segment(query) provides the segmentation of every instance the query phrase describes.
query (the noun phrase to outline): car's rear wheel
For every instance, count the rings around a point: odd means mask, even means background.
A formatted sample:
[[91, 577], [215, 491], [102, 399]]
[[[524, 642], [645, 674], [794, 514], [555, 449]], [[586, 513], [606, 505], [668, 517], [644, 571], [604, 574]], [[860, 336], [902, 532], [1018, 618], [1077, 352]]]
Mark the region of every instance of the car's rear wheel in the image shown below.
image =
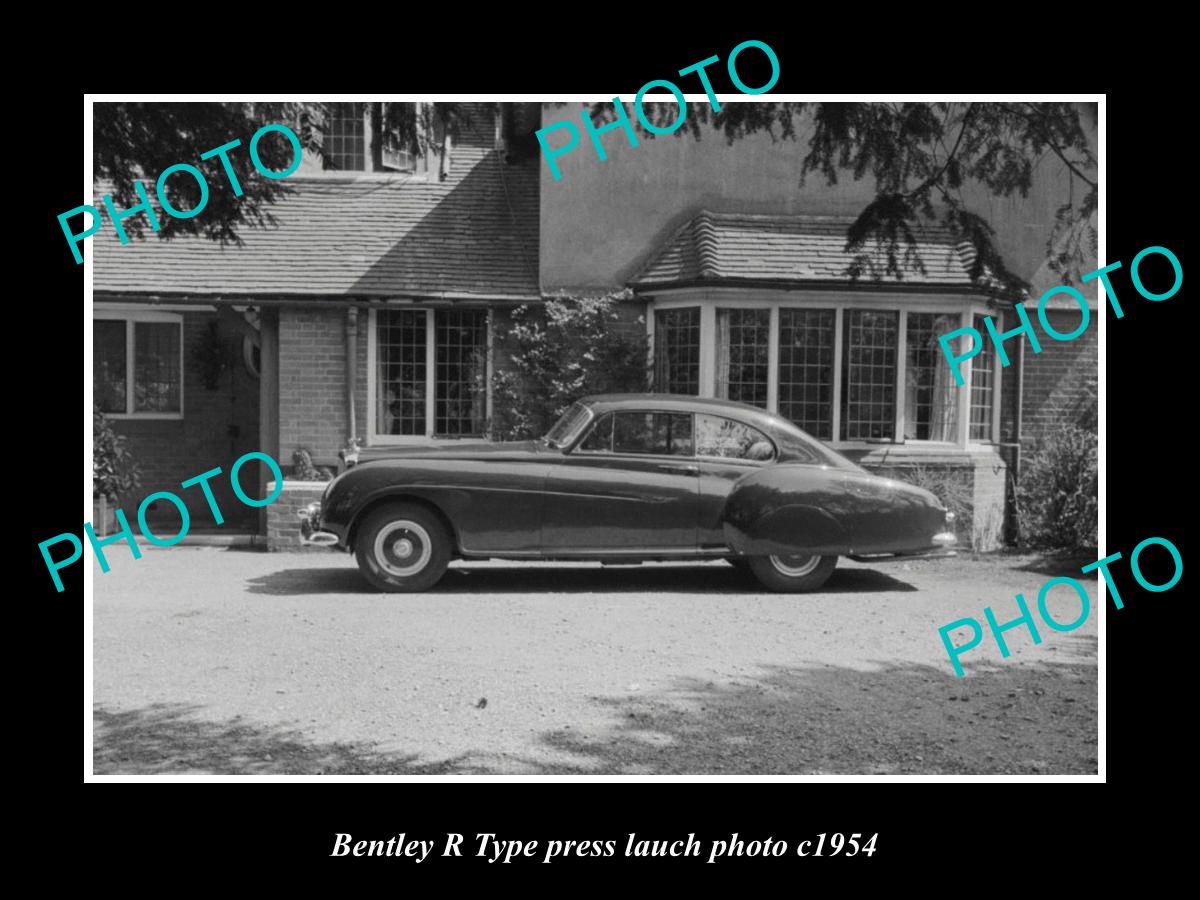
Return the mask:
[[414, 504], [389, 504], [371, 512], [359, 527], [355, 541], [355, 554], [360, 570], [372, 585], [385, 592], [412, 592], [426, 590], [438, 582], [446, 570], [453, 547], [451, 538], [439, 517], [424, 507]]
[[833, 572], [837, 562], [837, 556], [803, 555], [774, 555], [749, 558], [749, 566], [760, 582], [770, 590], [778, 592], [802, 592], [813, 591], [823, 586]]

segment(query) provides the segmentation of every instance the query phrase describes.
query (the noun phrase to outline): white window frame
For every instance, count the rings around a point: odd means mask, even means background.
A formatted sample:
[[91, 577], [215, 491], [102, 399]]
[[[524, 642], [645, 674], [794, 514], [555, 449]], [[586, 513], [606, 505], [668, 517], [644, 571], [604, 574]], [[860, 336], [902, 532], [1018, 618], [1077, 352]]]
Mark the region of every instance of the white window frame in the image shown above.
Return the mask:
[[832, 440], [824, 442], [837, 449], [875, 450], [894, 445], [929, 449], [987, 447], [998, 444], [1001, 403], [999, 354], [993, 354], [994, 373], [992, 441], [969, 440], [971, 359], [960, 364], [964, 383], [958, 394], [957, 438], [954, 442], [911, 439], [880, 443], [857, 440], [841, 441], [841, 400], [843, 391], [844, 315], [846, 309], [867, 309], [899, 312], [896, 378], [896, 410], [895, 435], [903, 435], [905, 415], [903, 386], [907, 361], [907, 313], [960, 313], [960, 326], [973, 326], [975, 314], [995, 316], [997, 312], [977, 297], [962, 294], [916, 295], [882, 292], [851, 293], [819, 290], [688, 288], [648, 295], [647, 335], [654, 342], [654, 313], [658, 310], [700, 307], [700, 348], [699, 397], [714, 398], [717, 380], [716, 308], [767, 308], [771, 310], [768, 395], [768, 412], [778, 412], [779, 308], [831, 309], [835, 312], [832, 409]]
[[[993, 384], [991, 418], [991, 439], [983, 440], [970, 438], [970, 424], [968, 420], [966, 430], [965, 445], [972, 447], [988, 447], [1000, 445], [1001, 402], [1000, 397], [1001, 374], [1003, 370], [998, 352], [992, 352]], [[964, 315], [964, 325], [974, 327], [975, 316], [992, 317], [1000, 333], [1005, 330], [1001, 311], [977, 303], [973, 305], [968, 315]], [[967, 394], [966, 410], [968, 419], [970, 415], [970, 391], [973, 379], [974, 360], [978, 357], [972, 357], [964, 367], [964, 377], [966, 381], [963, 392]], [[990, 342], [991, 338], [986, 331], [981, 331], [982, 340]]]
[[[360, 100], [346, 101], [363, 103], [364, 170], [348, 170], [327, 168], [323, 157], [318, 160], [318, 164], [310, 171], [306, 170], [306, 174], [327, 178], [363, 180], [382, 180], [400, 178], [419, 181], [427, 180], [426, 167], [422, 165], [423, 155], [420, 151], [413, 151], [413, 167], [409, 169], [392, 169], [382, 168], [377, 171], [374, 167], [374, 145], [378, 137], [372, 125], [372, 108], [375, 102], [384, 103], [391, 101]], [[410, 102], [419, 109], [427, 104], [415, 101], [403, 101]], [[380, 154], [382, 166], [383, 149], [381, 145]]]
[[[425, 329], [426, 345], [425, 375], [427, 390], [425, 409], [425, 433], [418, 435], [395, 435], [378, 433], [376, 401], [378, 389], [378, 308], [374, 307], [368, 311], [367, 382], [367, 426], [364, 430], [367, 446], [423, 444], [440, 439], [457, 439], [435, 436], [436, 414], [436, 315], [439, 310], [462, 309], [484, 310], [486, 323], [485, 384], [485, 418], [490, 420], [492, 413], [493, 340], [494, 307], [477, 304], [444, 304], [388, 303], [383, 308], [387, 310], [426, 311]], [[478, 439], [473, 437], [462, 440]]]
[[[185, 408], [184, 329], [184, 318], [182, 314], [157, 310], [132, 309], [119, 306], [106, 307], [98, 305], [93, 308], [93, 328], [96, 321], [125, 321], [126, 373], [126, 411], [122, 413], [104, 413], [105, 417], [114, 420], [183, 420]], [[135, 371], [135, 351], [134, 326], [136, 322], [176, 323], [179, 327], [179, 364], [180, 408], [178, 412], [134, 411], [135, 393], [134, 375]], [[91, 352], [95, 353], [94, 343]]]

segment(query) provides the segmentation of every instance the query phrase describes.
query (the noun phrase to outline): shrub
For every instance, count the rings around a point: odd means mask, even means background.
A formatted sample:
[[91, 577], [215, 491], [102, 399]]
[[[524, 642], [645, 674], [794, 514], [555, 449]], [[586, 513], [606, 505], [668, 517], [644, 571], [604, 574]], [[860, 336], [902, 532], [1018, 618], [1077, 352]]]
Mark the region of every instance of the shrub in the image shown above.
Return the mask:
[[96, 497], [102, 496], [119, 503], [122, 497], [132, 492], [140, 481], [140, 468], [127, 447], [127, 438], [114, 432], [111, 424], [98, 407], [93, 406], [93, 492]]
[[1017, 514], [1022, 544], [1039, 549], [1092, 548], [1097, 544], [1098, 501], [1097, 438], [1090, 430], [1073, 425], [1063, 425], [1054, 431], [1023, 465], [1020, 474], [1017, 495]]
[[974, 503], [970, 470], [965, 468], [915, 464], [901, 469], [890, 469], [877, 473], [889, 477], [893, 477], [933, 493], [947, 510], [955, 515], [955, 533], [961, 543], [970, 546], [973, 540]]
[[567, 407], [581, 396], [597, 393], [646, 391], [648, 384], [648, 342], [643, 329], [622, 328], [616, 307], [625, 294], [615, 294], [597, 298], [556, 298], [539, 307], [521, 306], [513, 311], [511, 326], [499, 338], [510, 346], [511, 369], [502, 369], [493, 375], [493, 415], [488, 432], [495, 439], [527, 439], [545, 434]]

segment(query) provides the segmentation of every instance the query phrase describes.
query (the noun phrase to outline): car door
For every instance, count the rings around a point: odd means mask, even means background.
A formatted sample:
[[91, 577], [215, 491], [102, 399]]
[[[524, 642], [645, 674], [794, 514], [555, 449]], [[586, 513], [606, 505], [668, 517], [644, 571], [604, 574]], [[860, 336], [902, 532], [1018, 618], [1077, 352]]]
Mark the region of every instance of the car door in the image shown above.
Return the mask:
[[700, 502], [698, 529], [698, 544], [702, 547], [719, 547], [728, 544], [723, 527], [723, 515], [727, 498], [737, 482], [772, 462], [778, 453], [767, 434], [749, 425], [720, 415], [699, 413], [694, 418], [694, 440], [699, 472]]
[[699, 504], [699, 484], [690, 414], [643, 410], [611, 412], [598, 418], [586, 436], [550, 470], [546, 484], [541, 538], [543, 553], [577, 555], [691, 551], [696, 547]]

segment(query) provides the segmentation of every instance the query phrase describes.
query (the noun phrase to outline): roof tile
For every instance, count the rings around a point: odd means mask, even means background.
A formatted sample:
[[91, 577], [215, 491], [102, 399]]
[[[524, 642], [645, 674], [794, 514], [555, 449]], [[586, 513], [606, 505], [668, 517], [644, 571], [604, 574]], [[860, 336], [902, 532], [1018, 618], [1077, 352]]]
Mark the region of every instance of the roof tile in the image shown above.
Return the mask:
[[[815, 282], [845, 281], [856, 254], [845, 251], [846, 235], [853, 217], [792, 215], [774, 216], [704, 211], [697, 214], [671, 237], [632, 281], [637, 287], [682, 282], [717, 282], [728, 280]], [[881, 281], [906, 284], [975, 287], [968, 272], [975, 253], [970, 245], [959, 241], [947, 228], [925, 227], [916, 230], [918, 254], [925, 267], [925, 273], [905, 264], [903, 244], [898, 251], [898, 261], [904, 277], [886, 276], [886, 254], [869, 246], [863, 250], [873, 259]], [[874, 279], [869, 266], [860, 278]]]
[[445, 182], [293, 176], [286, 184], [293, 190], [270, 207], [275, 226], [241, 228], [242, 246], [223, 245], [197, 235], [160, 241], [153, 233], [122, 246], [110, 227], [93, 237], [96, 290], [123, 293], [173, 293], [222, 296], [268, 294], [304, 296], [439, 294], [539, 297], [538, 254], [539, 241], [538, 170], [533, 163], [506, 164], [491, 147], [455, 146], [450, 176]]

